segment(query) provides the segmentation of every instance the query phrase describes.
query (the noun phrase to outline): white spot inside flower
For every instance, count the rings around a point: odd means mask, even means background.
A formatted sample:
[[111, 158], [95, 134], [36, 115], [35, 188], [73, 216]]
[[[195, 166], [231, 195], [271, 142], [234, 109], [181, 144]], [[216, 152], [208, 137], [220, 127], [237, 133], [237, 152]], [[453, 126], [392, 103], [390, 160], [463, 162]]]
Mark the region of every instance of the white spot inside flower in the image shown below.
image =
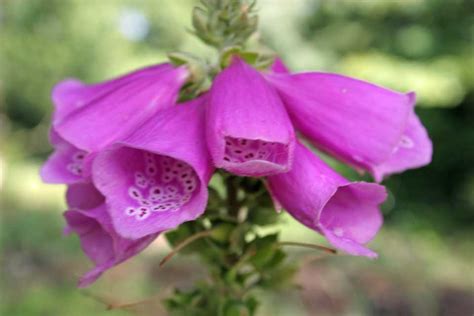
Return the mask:
[[185, 194], [184, 196], [183, 194], [181, 201], [183, 204], [188, 202], [191, 198], [191, 194]]
[[254, 140], [239, 138], [225, 137], [225, 148], [224, 161], [234, 163], [242, 163], [254, 160], [264, 160], [278, 164], [285, 164], [288, 158], [288, 146], [284, 144], [259, 140]]
[[138, 200], [142, 199], [142, 197], [141, 193], [136, 187], [132, 186], [133, 187], [129, 187], [128, 192], [129, 196], [133, 199]]
[[70, 157], [71, 161], [70, 163], [66, 165], [67, 170], [71, 173], [77, 176], [82, 176], [83, 174], [83, 162], [87, 154], [85, 151], [77, 151]]
[[135, 185], [139, 187], [140, 188], [146, 188], [148, 185], [148, 181], [144, 174], [140, 172], [136, 172], [135, 175]]
[[[136, 205], [127, 207], [125, 210], [126, 216], [133, 216], [138, 220], [143, 220], [147, 218], [154, 212], [170, 212], [179, 210], [184, 205], [190, 201], [199, 183], [199, 179], [193, 169], [184, 162], [167, 157], [145, 153], [144, 158], [143, 170], [137, 170], [134, 174], [134, 184], [128, 188], [128, 193], [131, 198], [136, 201]], [[150, 167], [154, 168], [150, 173]]]
[[145, 219], [150, 216], [151, 212], [149, 208], [145, 207], [139, 207], [135, 216], [136, 219], [140, 221]]
[[178, 191], [176, 187], [171, 185], [167, 185], [165, 189], [167, 193], [177, 193], [177, 191]]
[[128, 216], [135, 216], [137, 212], [137, 210], [136, 209], [132, 207], [128, 207], [125, 211], [125, 214]]
[[144, 206], [148, 206], [152, 205], [152, 202], [150, 200], [146, 199], [140, 199], [139, 202], [140, 205]]
[[82, 172], [83, 172], [82, 168], [82, 164], [78, 163], [71, 163], [66, 166], [66, 167], [68, 171], [77, 176], [82, 176]]

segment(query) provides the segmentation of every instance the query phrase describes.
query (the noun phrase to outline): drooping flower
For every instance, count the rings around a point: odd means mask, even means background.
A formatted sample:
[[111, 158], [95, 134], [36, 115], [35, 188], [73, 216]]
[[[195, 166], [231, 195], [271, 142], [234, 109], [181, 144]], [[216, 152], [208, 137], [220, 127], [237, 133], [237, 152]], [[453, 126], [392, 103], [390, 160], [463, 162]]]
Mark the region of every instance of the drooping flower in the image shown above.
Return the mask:
[[234, 57], [230, 66], [219, 73], [212, 84], [206, 118], [207, 140], [210, 153], [216, 166], [238, 175], [249, 176], [264, 176], [289, 171], [292, 163], [295, 139], [294, 130], [283, 105], [275, 90], [264, 78], [261, 74], [238, 57]]
[[426, 131], [414, 112], [415, 93], [403, 94], [359, 80], [335, 74], [312, 72], [293, 74], [286, 74], [286, 67], [278, 60], [273, 67], [273, 72], [265, 77], [276, 87], [296, 128], [312, 141], [314, 145], [358, 169], [369, 171], [379, 182], [387, 175], [426, 165], [431, 161], [432, 145]]
[[267, 177], [268, 186], [273, 198], [296, 219], [305, 225], [324, 235], [333, 246], [350, 254], [372, 257], [376, 257], [376, 253], [363, 246], [375, 236], [382, 224], [382, 218], [379, 207], [386, 197], [385, 187], [374, 183], [358, 182], [352, 182], [342, 177], [317, 156], [298, 142], [295, 150], [295, 158], [292, 170], [286, 173]]
[[68, 189], [67, 198], [70, 209], [63, 214], [67, 223], [65, 230], [66, 235], [73, 232], [79, 236], [82, 248], [84, 252], [94, 263], [95, 267], [83, 275], [79, 281], [79, 287], [86, 287], [98, 279], [105, 271], [134, 256], [148, 246], [158, 235], [158, 233], [149, 235], [139, 239], [132, 240], [124, 238], [117, 233], [114, 228], [109, 214], [106, 209], [104, 198], [95, 188], [92, 184], [83, 182], [71, 185]]
[[93, 163], [93, 180], [99, 190], [106, 198], [109, 212], [116, 230], [123, 237], [136, 239], [151, 234], [174, 228], [185, 221], [194, 220], [204, 212], [208, 195], [207, 187], [213, 168], [206, 147], [204, 131], [204, 106], [207, 96], [202, 97], [162, 111], [137, 128], [133, 133], [113, 147], [99, 153]]
[[160, 110], [174, 105], [181, 87], [188, 77], [188, 71], [183, 67], [174, 68], [169, 64], [162, 64], [142, 69], [109, 81], [97, 84], [87, 85], [75, 79], [68, 79], [58, 84], [53, 90], [52, 96], [55, 109], [53, 116], [53, 128], [63, 139], [75, 147], [88, 152], [96, 152], [117, 141], [136, 129], [139, 125], [155, 114]]
[[174, 68], [169, 64], [161, 64], [141, 69], [120, 77], [102, 83], [87, 85], [75, 79], [68, 79], [55, 86], [52, 93], [55, 110], [53, 114], [53, 124], [50, 134], [50, 141], [55, 150], [43, 167], [40, 174], [46, 183], [61, 183], [68, 184], [87, 179], [90, 175], [90, 167], [96, 152], [119, 140], [135, 130], [143, 121], [154, 115], [160, 110], [174, 105], [179, 91], [187, 76], [187, 70], [183, 68]]

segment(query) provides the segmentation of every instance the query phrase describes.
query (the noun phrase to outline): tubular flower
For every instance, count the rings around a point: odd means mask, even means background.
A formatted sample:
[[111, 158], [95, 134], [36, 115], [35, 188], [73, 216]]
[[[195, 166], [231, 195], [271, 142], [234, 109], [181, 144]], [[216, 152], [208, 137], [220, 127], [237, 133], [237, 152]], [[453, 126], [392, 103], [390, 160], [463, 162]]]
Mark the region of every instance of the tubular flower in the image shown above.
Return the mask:
[[288, 171], [291, 167], [293, 156], [295, 137], [292, 125], [281, 101], [274, 88], [266, 81], [262, 75], [239, 58], [235, 56], [230, 66], [222, 71], [215, 79], [211, 88], [206, 118], [208, 147], [216, 167], [223, 168], [234, 174], [246, 176], [265, 176]]
[[186, 68], [174, 68], [169, 64], [160, 64], [135, 71], [129, 74], [102, 83], [87, 85], [75, 79], [68, 79], [55, 86], [52, 93], [52, 97], [55, 108], [53, 115], [53, 124], [50, 134], [50, 141], [55, 150], [41, 170], [42, 180], [48, 183], [59, 183], [70, 184], [90, 177], [91, 164], [97, 152], [109, 145], [119, 140], [135, 130], [143, 121], [154, 115], [160, 110], [174, 105], [179, 91], [187, 76]]
[[52, 96], [55, 107], [55, 112], [53, 116], [53, 126], [56, 132], [66, 141], [76, 147], [89, 152], [96, 152], [125, 136], [150, 117], [160, 110], [174, 105], [179, 91], [188, 76], [187, 70], [183, 67], [174, 68], [169, 64], [161, 64], [139, 70], [118, 78], [98, 84], [88, 85], [74, 79], [68, 79], [58, 84], [53, 90]]
[[319, 158], [301, 144], [297, 144], [295, 151], [295, 160], [292, 170], [289, 172], [268, 177], [268, 187], [274, 199], [296, 219], [305, 225], [324, 235], [333, 246], [350, 254], [376, 257], [376, 253], [362, 246], [375, 236], [382, 223], [382, 217], [378, 207], [386, 199], [386, 193], [384, 187], [378, 184], [362, 182], [351, 182], [338, 174]]
[[114, 228], [109, 214], [104, 203], [104, 199], [91, 183], [80, 183], [69, 186], [67, 194], [67, 198], [70, 209], [63, 214], [67, 223], [65, 230], [66, 235], [73, 232], [79, 236], [82, 248], [84, 252], [94, 263], [95, 267], [83, 275], [79, 281], [79, 287], [86, 287], [96, 280], [107, 270], [135, 255], [148, 246], [158, 235], [158, 233], [149, 235], [142, 238], [133, 240], [124, 238], [117, 233]]
[[296, 74], [285, 74], [284, 66], [279, 60], [273, 67], [274, 72], [265, 76], [276, 87], [296, 128], [310, 140], [315, 146], [358, 169], [369, 171], [377, 181], [381, 181], [385, 175], [401, 172], [408, 169], [424, 166], [431, 161], [432, 146], [425, 129], [414, 112], [416, 93], [403, 94], [362, 81], [335, 74], [311, 72]]
[[98, 154], [93, 165], [93, 178], [97, 188], [105, 195], [114, 226], [119, 233], [126, 238], [140, 238], [146, 235], [174, 228], [185, 221], [193, 220], [203, 213], [207, 203], [207, 185], [213, 169], [206, 147], [204, 133], [204, 103], [206, 95], [192, 101], [164, 110], [143, 124], [135, 132], [112, 148]]

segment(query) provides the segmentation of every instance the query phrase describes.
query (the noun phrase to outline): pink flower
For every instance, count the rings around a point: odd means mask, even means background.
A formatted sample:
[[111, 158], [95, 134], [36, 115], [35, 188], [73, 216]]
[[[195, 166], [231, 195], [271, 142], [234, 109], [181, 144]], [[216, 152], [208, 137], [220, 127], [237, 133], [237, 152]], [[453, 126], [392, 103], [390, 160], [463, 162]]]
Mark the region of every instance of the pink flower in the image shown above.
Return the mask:
[[62, 183], [70, 185], [66, 195], [69, 209], [65, 214], [67, 232], [76, 232], [80, 237], [83, 250], [97, 266], [81, 278], [79, 286], [86, 286], [92, 283], [106, 270], [137, 254], [150, 243], [163, 231], [174, 228], [185, 221], [194, 219], [203, 213], [207, 202], [207, 184], [213, 171], [204, 136], [204, 103], [206, 96], [176, 106], [176, 100], [181, 86], [186, 78], [187, 71], [183, 68], [172, 68], [168, 63], [143, 69], [122, 77], [103, 83], [87, 86], [75, 80], [67, 80], [59, 84], [53, 91], [53, 99], [56, 106], [50, 138], [55, 150], [41, 169], [41, 175], [44, 181], [50, 183]]
[[293, 127], [285, 110], [284, 106], [275, 89], [266, 81], [262, 75], [239, 58], [234, 57], [231, 65], [220, 73], [215, 79], [212, 86], [207, 110], [206, 121], [208, 147], [216, 167], [223, 168], [232, 173], [244, 176], [265, 176], [290, 171], [292, 162], [295, 140]]
[[140, 238], [153, 233], [175, 228], [185, 221], [194, 220], [204, 212], [208, 195], [207, 187], [213, 168], [206, 147], [204, 132], [204, 104], [206, 96], [190, 101], [162, 111], [143, 124], [129, 136], [111, 148], [98, 153], [93, 165], [93, 180], [98, 189], [106, 198], [106, 202], [115, 228], [120, 235], [127, 238]]
[[285, 66], [279, 61], [273, 66], [274, 72], [265, 77], [276, 87], [297, 130], [310, 139], [315, 146], [358, 169], [369, 171], [377, 181], [381, 181], [384, 176], [429, 164], [432, 156], [432, 145], [425, 129], [414, 112], [415, 93], [402, 94], [359, 80], [335, 74], [314, 72], [291, 74], [285, 73]]
[[379, 210], [379, 206], [386, 198], [385, 188], [378, 184], [362, 182], [351, 182], [338, 174], [313, 153], [302, 145], [298, 144], [295, 151], [295, 160], [292, 170], [287, 173], [267, 177], [269, 191], [277, 204], [278, 203], [300, 222], [324, 235], [333, 246], [350, 254], [377, 257], [374, 252], [362, 246], [372, 239], [382, 225], [382, 216]]
[[68, 189], [67, 198], [70, 209], [64, 213], [67, 224], [64, 232], [68, 234], [74, 232], [79, 236], [82, 248], [84, 252], [94, 263], [95, 267], [83, 275], [79, 281], [79, 287], [86, 287], [96, 280], [107, 270], [135, 255], [140, 252], [150, 244], [158, 235], [158, 233], [152, 234], [142, 238], [133, 240], [122, 237], [115, 230], [112, 224], [110, 216], [107, 211], [104, 203], [104, 199], [91, 183], [82, 183], [71, 185]]
[[161, 109], [174, 106], [180, 89], [188, 76], [187, 71], [184, 67], [174, 68], [169, 64], [161, 64], [139, 70], [118, 78], [98, 84], [86, 85], [75, 79], [68, 79], [58, 84], [53, 90], [52, 96], [55, 107], [55, 112], [53, 118], [53, 129], [67, 142], [80, 149], [89, 152], [96, 152], [113, 143], [137, 128], [142, 123], [155, 114]]

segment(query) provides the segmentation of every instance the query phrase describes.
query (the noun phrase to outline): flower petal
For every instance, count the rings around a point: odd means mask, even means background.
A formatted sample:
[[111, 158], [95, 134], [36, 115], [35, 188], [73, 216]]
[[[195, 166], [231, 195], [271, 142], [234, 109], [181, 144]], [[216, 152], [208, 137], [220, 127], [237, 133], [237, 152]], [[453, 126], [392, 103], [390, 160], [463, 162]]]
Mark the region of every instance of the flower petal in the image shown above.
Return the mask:
[[207, 124], [207, 139], [210, 152], [216, 166], [227, 170], [238, 175], [249, 176], [264, 176], [288, 171], [291, 167], [295, 140], [294, 130], [282, 103], [276, 92], [265, 80], [262, 75], [239, 58], [234, 57], [232, 64], [218, 75], [212, 85], [206, 118]]
[[270, 68], [270, 70], [274, 73], [281, 73], [285, 74], [289, 73], [289, 70], [285, 64], [284, 64], [282, 59], [278, 57], [276, 58], [275, 58], [274, 62]]
[[376, 180], [381, 181], [385, 176], [396, 173], [399, 173], [408, 169], [418, 168], [426, 165], [431, 162], [433, 149], [431, 141], [426, 130], [413, 110], [410, 115], [406, 129], [398, 145], [389, 159], [379, 165], [373, 167], [373, 173]]
[[131, 240], [120, 237], [113, 229], [109, 214], [107, 213], [105, 203], [96, 208], [88, 210], [71, 210], [63, 213], [68, 225], [67, 230], [78, 234], [81, 242], [81, 246], [84, 252], [95, 264], [94, 268], [82, 276], [79, 282], [79, 287], [86, 287], [98, 279], [105, 271], [135, 255], [148, 246], [159, 234], [152, 235], [136, 240]]
[[139, 238], [149, 234], [174, 228], [183, 222], [195, 219], [203, 213], [207, 203], [208, 194], [207, 187], [213, 169], [205, 143], [204, 130], [204, 108], [205, 96], [196, 100], [164, 110], [149, 120], [116, 147], [100, 153], [95, 160], [93, 167], [93, 177], [98, 189], [104, 194], [117, 232], [127, 238]]
[[296, 127], [319, 148], [356, 167], [374, 173], [373, 168], [389, 160], [394, 150], [398, 145], [407, 126], [409, 114], [412, 110], [415, 102], [415, 97], [413, 93], [403, 94], [386, 89], [366, 82], [335, 74], [311, 72], [292, 75], [270, 74], [266, 76], [275, 86], [278, 90]]
[[54, 115], [53, 124], [57, 132], [67, 141], [77, 147], [90, 152], [98, 151], [115, 141], [125, 136], [159, 110], [173, 105], [177, 97], [179, 90], [186, 79], [187, 75], [185, 68], [173, 68], [169, 63], [143, 69], [110, 81], [93, 85], [86, 85], [74, 80], [68, 80], [59, 84], [53, 91], [53, 100], [56, 105], [56, 111]]
[[351, 182], [339, 175], [313, 153], [298, 143], [295, 149], [295, 161], [292, 170], [288, 173], [271, 176], [267, 178], [269, 187], [273, 195], [290, 214], [303, 224], [323, 234], [333, 246], [353, 255], [361, 255], [371, 257], [376, 256], [374, 252], [362, 246], [375, 236], [382, 223], [382, 217], [379, 210], [379, 205], [386, 199], [386, 193], [384, 187], [378, 184], [361, 182]]
[[82, 181], [89, 175], [91, 161], [93, 157], [86, 152], [77, 148], [61, 138], [53, 129], [50, 134], [50, 141], [55, 148], [54, 151], [42, 167], [40, 173], [42, 180], [47, 183], [60, 184], [70, 184]]
[[67, 204], [70, 209], [76, 209], [85, 210], [95, 208], [104, 203], [105, 199], [103, 195], [98, 191], [92, 182], [80, 182], [68, 186], [66, 193], [66, 198]]
[[117, 78], [100, 83], [88, 85], [83, 83], [79, 80], [72, 78], [67, 79], [57, 84], [52, 91], [52, 99], [55, 106], [54, 119], [52, 120], [58, 123], [80, 107], [95, 101], [99, 98], [103, 97], [112, 92], [119, 89], [140, 77], [158, 73], [170, 69], [169, 64], [160, 64], [143, 68]]

